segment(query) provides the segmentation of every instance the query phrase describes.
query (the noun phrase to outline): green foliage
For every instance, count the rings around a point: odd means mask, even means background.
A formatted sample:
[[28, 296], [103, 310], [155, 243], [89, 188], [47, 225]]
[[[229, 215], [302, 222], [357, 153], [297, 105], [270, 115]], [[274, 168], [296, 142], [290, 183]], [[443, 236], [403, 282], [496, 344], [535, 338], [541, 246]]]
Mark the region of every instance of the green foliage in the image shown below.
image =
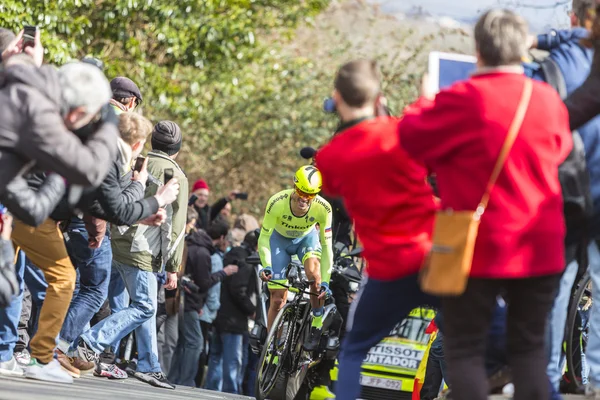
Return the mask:
[[[406, 70], [423, 45], [407, 46], [411, 31], [398, 32], [393, 47], [379, 46], [380, 40], [366, 32], [359, 41], [323, 22], [329, 20], [329, 15], [320, 15], [330, 0], [1, 0], [0, 5], [0, 26], [19, 31], [23, 25], [34, 24], [41, 27], [47, 62], [61, 64], [73, 58], [91, 55], [101, 58], [107, 66], [107, 77], [126, 75], [138, 83], [144, 96], [143, 113], [155, 123], [164, 118], [178, 122], [184, 133], [183, 151], [178, 160], [187, 172], [191, 184], [199, 177], [207, 179], [216, 195], [236, 188], [250, 193], [249, 210], [260, 215], [269, 196], [281, 188], [290, 185], [293, 172], [304, 161], [297, 155], [300, 148], [310, 145], [317, 147], [330, 137], [337, 124], [337, 118], [322, 111], [323, 100], [331, 94], [334, 71], [343, 61], [359, 56], [380, 58], [386, 83], [384, 89], [392, 109], [398, 112], [416, 93], [417, 73]], [[380, 22], [364, 5], [355, 15], [367, 15], [370, 30]], [[302, 25], [310, 40], [298, 46], [298, 25]], [[375, 50], [368, 50], [365, 44], [375, 44]]]

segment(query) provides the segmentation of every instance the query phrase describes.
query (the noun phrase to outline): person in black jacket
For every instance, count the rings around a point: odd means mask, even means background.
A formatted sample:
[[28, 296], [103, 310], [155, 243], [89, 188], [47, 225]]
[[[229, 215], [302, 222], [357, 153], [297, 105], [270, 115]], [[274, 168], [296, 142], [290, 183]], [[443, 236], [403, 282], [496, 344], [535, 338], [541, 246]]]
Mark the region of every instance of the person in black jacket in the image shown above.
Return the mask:
[[199, 230], [191, 234], [186, 238], [187, 248], [187, 258], [185, 266], [185, 278], [191, 280], [193, 284], [183, 284], [184, 290], [184, 312], [182, 333], [179, 337], [176, 353], [173, 359], [168, 378], [172, 383], [181, 385], [194, 387], [199, 364], [199, 360], [204, 343], [201, 326], [200, 315], [210, 288], [219, 283], [226, 277], [236, 273], [239, 267], [235, 265], [228, 265], [220, 271], [212, 273], [212, 265], [211, 256], [216, 252], [218, 248], [223, 249], [227, 247], [226, 237], [229, 229], [228, 225], [222, 222], [216, 222], [208, 228], [208, 232]]
[[254, 268], [245, 261], [248, 256], [257, 251], [258, 245], [258, 239], [255, 231], [251, 231], [246, 236], [241, 246], [232, 248], [225, 256], [224, 264], [238, 265], [239, 270], [236, 275], [226, 278], [223, 282], [221, 290], [221, 306], [216, 317], [212, 339], [206, 388], [210, 390], [214, 390], [237, 394], [241, 394], [240, 379], [242, 372], [243, 342], [243, 335], [248, 332], [248, 318], [254, 318], [257, 309], [251, 299], [256, 290], [256, 274]]

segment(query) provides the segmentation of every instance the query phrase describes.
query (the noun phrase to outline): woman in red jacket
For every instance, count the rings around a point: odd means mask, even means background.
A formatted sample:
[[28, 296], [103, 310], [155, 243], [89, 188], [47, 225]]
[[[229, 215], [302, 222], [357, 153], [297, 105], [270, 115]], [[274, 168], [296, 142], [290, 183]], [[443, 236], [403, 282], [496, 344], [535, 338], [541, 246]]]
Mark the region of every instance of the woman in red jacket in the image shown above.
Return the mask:
[[[547, 400], [549, 396], [544, 349], [544, 330], [564, 264], [564, 239], [565, 231], [562, 200], [557, 168], [569, 153], [572, 143], [567, 112], [557, 93], [545, 83], [533, 82], [530, 101], [521, 127], [491, 194], [488, 206], [481, 219], [468, 287], [462, 296], [443, 299], [448, 376], [456, 400], [483, 400], [488, 398], [484, 359], [485, 339], [497, 296], [503, 294], [509, 304], [507, 322], [507, 346], [515, 384], [515, 400]], [[482, 16], [475, 27], [475, 39], [478, 58], [478, 70], [469, 80], [457, 83], [436, 95], [429, 95], [425, 84], [422, 98], [407, 109], [399, 127], [402, 145], [413, 158], [423, 162], [436, 176], [442, 207], [457, 210], [475, 210], [484, 193], [486, 186], [517, 110], [527, 79], [523, 74], [521, 59], [526, 54], [528, 27], [522, 18], [507, 10], [490, 10]]]

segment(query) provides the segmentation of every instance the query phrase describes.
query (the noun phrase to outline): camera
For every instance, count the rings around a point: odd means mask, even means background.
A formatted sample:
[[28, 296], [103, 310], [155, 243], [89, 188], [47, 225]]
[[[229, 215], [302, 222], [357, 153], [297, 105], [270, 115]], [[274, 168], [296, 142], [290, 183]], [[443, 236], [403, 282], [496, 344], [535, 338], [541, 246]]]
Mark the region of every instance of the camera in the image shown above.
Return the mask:
[[200, 289], [199, 288], [192, 280], [189, 276], [184, 276], [180, 279], [180, 283], [182, 287], [187, 288], [190, 292], [194, 293], [198, 293]]

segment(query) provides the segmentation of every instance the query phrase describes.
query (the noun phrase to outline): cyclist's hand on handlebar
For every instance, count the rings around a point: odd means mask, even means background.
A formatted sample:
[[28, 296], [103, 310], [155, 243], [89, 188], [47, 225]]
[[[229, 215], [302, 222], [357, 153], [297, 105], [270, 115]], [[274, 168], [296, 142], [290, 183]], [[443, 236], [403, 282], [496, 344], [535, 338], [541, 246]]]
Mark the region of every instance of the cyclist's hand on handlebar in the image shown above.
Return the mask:
[[329, 289], [329, 284], [326, 282], [322, 282], [320, 286], [320, 292], [319, 297], [318, 295], [319, 300], [327, 299], [331, 297], [332, 296], [332, 292], [330, 288]]
[[263, 269], [262, 270], [259, 275], [261, 280], [264, 282], [267, 282], [271, 280], [272, 276], [272, 269], [271, 267], [267, 267]]

